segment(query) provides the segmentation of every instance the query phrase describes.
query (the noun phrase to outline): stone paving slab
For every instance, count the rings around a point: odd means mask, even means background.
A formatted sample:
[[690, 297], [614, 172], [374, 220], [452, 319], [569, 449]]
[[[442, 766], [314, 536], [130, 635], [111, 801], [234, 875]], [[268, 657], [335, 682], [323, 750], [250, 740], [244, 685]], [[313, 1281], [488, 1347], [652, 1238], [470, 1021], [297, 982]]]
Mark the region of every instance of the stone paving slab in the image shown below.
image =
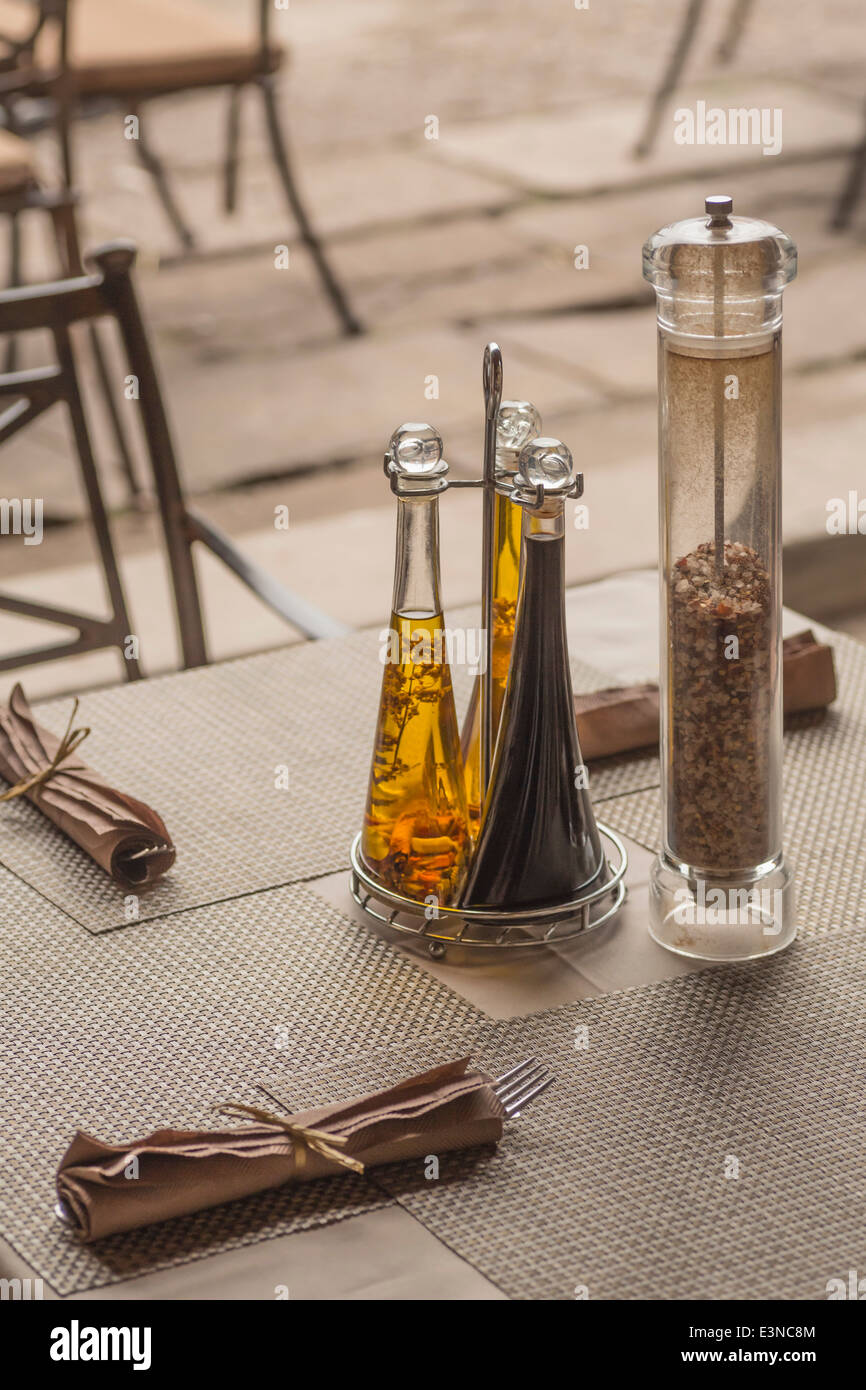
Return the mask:
[[[359, 94], [352, 130], [361, 139], [384, 139], [416, 112], [439, 112], [444, 121], [497, 118], [518, 112], [548, 111], [607, 96], [648, 95], [658, 81], [683, 20], [683, 0], [618, 0], [579, 11], [561, 0], [481, 0], [438, 0], [435, 7], [399, 0], [333, 0], [324, 8], [314, 0], [292, 0], [286, 29], [294, 54], [290, 73], [298, 133], [312, 144], [328, 144], [347, 137], [339, 128], [347, 76]], [[824, 5], [798, 6], [796, 22], [781, 22], [779, 6], [767, 3], [754, 5], [733, 68], [743, 74], [805, 73], [862, 101], [863, 24], [859, 0], [825, 0]], [[686, 67], [686, 78], [720, 73], [716, 49], [728, 20], [730, 3], [708, 5]]]
[[[641, 239], [663, 225], [694, 215], [716, 180], [701, 179], [659, 183], [647, 188], [629, 188], [596, 198], [530, 199], [498, 219], [513, 237], [522, 239], [531, 253], [545, 253], [571, 268], [576, 245], [586, 245], [590, 254], [589, 268], [574, 275], [571, 300], [590, 303], [600, 297], [594, 281], [617, 278], [621, 299], [647, 294], [640, 263]], [[847, 172], [848, 160], [825, 158], [803, 165], [782, 164], [769, 158], [755, 169], [724, 173], [724, 190], [733, 196], [735, 207], [747, 215], [766, 218], [784, 227], [799, 245], [801, 269], [826, 258], [837, 258], [866, 238], [866, 228], [857, 223], [843, 234], [829, 227], [830, 213]]]
[[[440, 159], [434, 145], [423, 143], [416, 149], [371, 147], [321, 160], [298, 159], [297, 177], [306, 205], [321, 236], [346, 235], [363, 229], [469, 211], [498, 209], [514, 201], [513, 191], [500, 179], [453, 168]], [[82, 184], [94, 195], [87, 203], [83, 223], [87, 245], [119, 235], [133, 235], [147, 256], [169, 258], [179, 255], [179, 243], [155, 197], [148, 175], [138, 166], [113, 117], [104, 117], [99, 131], [94, 128], [86, 145], [82, 140]], [[290, 244], [297, 240], [297, 229], [271, 163], [263, 159], [241, 165], [237, 212], [229, 217], [223, 212], [220, 168], [212, 166], [188, 171], [171, 169], [175, 197], [202, 248], [211, 251]], [[216, 166], [221, 156], [218, 135], [212, 130]], [[217, 105], [211, 116], [211, 125], [221, 108]], [[161, 153], [173, 147], [164, 143]]]
[[151, 324], [160, 362], [182, 350], [193, 368], [249, 356], [262, 358], [271, 354], [294, 358], [314, 346], [336, 341], [337, 333], [333, 311], [324, 297], [310, 260], [302, 250], [290, 247], [288, 269], [276, 269], [273, 247], [260, 246], [240, 255], [204, 257], [184, 265], [176, 264], [157, 269], [143, 262], [138, 277], [141, 298]]
[[[788, 381], [783, 400], [784, 533], [787, 540], [811, 540], [826, 534], [827, 501], [833, 497], [847, 499], [849, 490], [858, 487], [862, 498], [864, 489], [866, 446], [866, 365], [861, 361], [838, 370], [797, 376]], [[852, 606], [866, 607], [866, 547], [859, 535], [861, 579], [858, 598], [856, 589], [848, 598]], [[834, 543], [841, 546], [846, 538], [834, 536]]]
[[544, 363], [553, 375], [580, 384], [586, 389], [592, 388], [610, 398], [656, 397], [657, 343], [654, 308], [648, 302], [645, 307], [615, 312], [588, 312], [543, 316], [512, 322], [500, 336], [503, 344], [508, 343], [514, 354]]
[[784, 349], [786, 366], [800, 368], [826, 364], [862, 353], [866, 345], [866, 317], [856, 310], [866, 292], [866, 248], [840, 247], [835, 259], [816, 266], [802, 260], [798, 278], [784, 295]]
[[[562, 256], [543, 252], [532, 257], [512, 255], [510, 263], [489, 269], [483, 265], [452, 276], [443, 283], [430, 282], [403, 287], [390, 304], [373, 306], [370, 317], [376, 326], [388, 329], [399, 324], [449, 321], [464, 324], [494, 319], [507, 324], [514, 317], [540, 312], [559, 313], [565, 308], [578, 303], [609, 301], [622, 294], [624, 281], [632, 279], [623, 266], [614, 262], [597, 262], [591, 274], [582, 275]], [[496, 245], [498, 230], [494, 222], [489, 239]]]
[[[182, 373], [183, 391], [170, 393], [170, 406], [189, 487], [222, 485], [243, 478], [379, 454], [384, 450], [392, 430], [404, 420], [431, 418], [443, 432], [458, 426], [481, 428], [481, 361], [484, 339], [478, 332], [436, 326], [377, 337], [338, 342], [291, 360], [266, 350], [263, 355], [192, 361], [187, 350], [166, 346], [160, 357], [164, 378], [169, 384]], [[549, 374], [529, 364], [521, 370], [521, 383], [528, 398], [546, 399]], [[575, 386], [572, 400], [586, 402], [590, 393]], [[432, 377], [438, 377], [438, 399], [424, 393], [436, 389]], [[234, 412], [226, 410], [226, 401], [238, 403]]]
[[675, 145], [673, 138], [673, 110], [704, 100], [708, 106], [783, 109], [783, 150], [775, 159], [785, 161], [826, 150], [835, 151], [852, 147], [861, 135], [861, 113], [849, 102], [820, 94], [789, 82], [717, 80], [677, 91], [664, 118], [653, 154], [641, 161], [632, 154], [645, 117], [646, 103], [640, 99], [588, 104], [564, 115], [518, 116], [494, 122], [478, 122], [448, 131], [442, 138], [442, 155], [457, 165], [513, 180], [514, 185], [540, 193], [559, 195], [608, 191], [664, 178], [694, 176], [704, 171], [715, 176], [727, 169], [769, 164], [758, 146]]
[[476, 215], [471, 212], [447, 219], [416, 222], [409, 231], [403, 226], [381, 227], [333, 242], [332, 259], [347, 282], [363, 290], [368, 282], [428, 287], [432, 281], [454, 275], [463, 276], [468, 272], [480, 273], [498, 266], [512, 267], [518, 258], [525, 264], [526, 238], [502, 216]]

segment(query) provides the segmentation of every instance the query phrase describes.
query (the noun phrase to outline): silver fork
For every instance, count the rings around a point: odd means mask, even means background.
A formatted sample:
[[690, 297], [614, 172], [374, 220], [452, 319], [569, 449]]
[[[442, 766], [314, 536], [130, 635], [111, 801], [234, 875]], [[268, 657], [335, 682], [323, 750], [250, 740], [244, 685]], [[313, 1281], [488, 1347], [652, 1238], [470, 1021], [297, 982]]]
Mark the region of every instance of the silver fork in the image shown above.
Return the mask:
[[515, 1119], [519, 1117], [523, 1109], [552, 1084], [555, 1078], [549, 1074], [547, 1068], [537, 1062], [533, 1057], [520, 1063], [495, 1081], [492, 1088], [502, 1104], [509, 1119]]

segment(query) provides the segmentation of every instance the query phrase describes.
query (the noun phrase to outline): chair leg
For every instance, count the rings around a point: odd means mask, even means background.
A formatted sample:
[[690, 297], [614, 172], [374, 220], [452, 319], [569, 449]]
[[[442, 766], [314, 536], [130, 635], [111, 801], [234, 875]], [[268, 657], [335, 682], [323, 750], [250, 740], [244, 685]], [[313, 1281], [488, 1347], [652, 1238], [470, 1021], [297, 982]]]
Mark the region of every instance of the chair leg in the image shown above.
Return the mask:
[[830, 227], [834, 230], [844, 230], [849, 226], [862, 193], [864, 181], [866, 177], [866, 133], [853, 154], [846, 178], [830, 221]]
[[748, 17], [753, 6], [754, 0], [733, 0], [726, 29], [716, 51], [716, 60], [722, 64], [729, 64], [733, 59], [739, 46]]
[[[8, 286], [12, 289], [21, 285], [22, 277], [21, 255], [22, 251], [20, 219], [17, 212], [9, 213], [9, 259]], [[19, 345], [17, 334], [11, 333], [7, 339], [4, 352], [4, 372], [9, 373], [16, 371], [19, 357], [18, 349]]]
[[196, 245], [194, 235], [185, 220], [173, 195], [163, 163], [143, 135], [143, 122], [139, 117], [139, 137], [132, 142], [139, 161], [152, 178], [155, 189], [168, 218], [185, 250], [190, 251], [194, 250]]
[[231, 215], [237, 210], [237, 199], [241, 100], [242, 88], [234, 87], [230, 90], [229, 97], [226, 136], [226, 156], [224, 170], [224, 207], [226, 214]]
[[257, 83], [262, 93], [272, 156], [303, 242], [314, 261], [323, 287], [347, 335], [357, 335], [363, 331], [363, 327], [354, 314], [344, 292], [331, 268], [320, 240], [313, 229], [298, 191], [291, 168], [286, 140], [280, 122], [274, 82], [271, 77], [261, 77]]
[[649, 154], [657, 136], [662, 116], [668, 100], [678, 83], [696, 32], [704, 6], [704, 0], [689, 0], [682, 27], [661, 81], [652, 99], [644, 130], [634, 150], [635, 158], [644, 158]]

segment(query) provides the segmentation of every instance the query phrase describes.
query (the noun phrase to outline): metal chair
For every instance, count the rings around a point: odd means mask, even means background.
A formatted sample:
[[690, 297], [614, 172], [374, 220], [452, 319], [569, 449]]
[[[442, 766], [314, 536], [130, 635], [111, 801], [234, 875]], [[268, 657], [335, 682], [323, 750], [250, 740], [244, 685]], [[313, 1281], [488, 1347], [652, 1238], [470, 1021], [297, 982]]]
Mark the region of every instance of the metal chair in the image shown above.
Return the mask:
[[[246, 87], [256, 87], [262, 99], [271, 156], [301, 238], [315, 264], [322, 285], [346, 334], [362, 331], [308, 216], [297, 186], [278, 109], [275, 81], [285, 55], [271, 35], [272, 0], [257, 0], [258, 30], [255, 39], [245, 39], [198, 0], [33, 0], [0, 0], [0, 49], [7, 48], [0, 67], [19, 76], [18, 97], [50, 98], [51, 118], [60, 144], [66, 188], [75, 187], [72, 132], [72, 118], [92, 105], [119, 104], [125, 114], [138, 116], [144, 104], [162, 96], [221, 87], [229, 88], [224, 204], [230, 214], [237, 204], [241, 97]], [[139, 120], [139, 138], [131, 141], [184, 248], [192, 250], [196, 241], [174, 198], [164, 166], [146, 136], [143, 121]], [[37, 13], [26, 26], [20, 22], [22, 6]]]
[[[137, 383], [137, 401], [166, 548], [184, 666], [206, 665], [208, 656], [193, 550], [197, 542], [208, 548], [271, 608], [310, 639], [344, 634], [346, 627], [287, 590], [241, 553], [228, 537], [186, 504], [158, 377], [132, 279], [136, 251], [132, 242], [118, 241], [98, 249], [92, 258], [96, 272], [47, 285], [16, 288], [0, 293], [0, 334], [47, 330], [53, 338], [55, 361], [47, 366], [0, 375], [0, 403], [8, 403], [0, 414], [0, 446], [56, 404], [67, 406], [111, 610], [107, 619], [0, 594], [0, 610], [77, 629], [78, 636], [69, 641], [0, 657], [0, 672], [114, 646], [123, 651], [127, 637], [133, 632], [91, 444], [72, 329], [76, 323], [90, 326], [105, 316], [116, 320], [125, 352], [128, 373]], [[137, 660], [128, 658], [123, 665], [127, 679], [139, 679], [143, 674]]]

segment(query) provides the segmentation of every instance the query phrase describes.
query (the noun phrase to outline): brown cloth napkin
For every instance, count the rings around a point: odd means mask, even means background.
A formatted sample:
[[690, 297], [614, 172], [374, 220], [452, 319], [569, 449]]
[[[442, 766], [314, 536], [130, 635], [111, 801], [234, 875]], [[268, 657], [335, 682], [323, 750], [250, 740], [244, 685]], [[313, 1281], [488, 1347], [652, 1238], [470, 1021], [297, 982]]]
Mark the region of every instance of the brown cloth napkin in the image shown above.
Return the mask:
[[[84, 1242], [204, 1209], [290, 1182], [307, 1181], [345, 1171], [344, 1165], [309, 1147], [276, 1125], [256, 1122], [240, 1128], [203, 1132], [159, 1130], [141, 1140], [118, 1146], [106, 1145], [78, 1131], [61, 1162], [57, 1176], [57, 1191], [62, 1213]], [[390, 1089], [285, 1117], [287, 1123], [344, 1144], [340, 1153], [363, 1168], [499, 1141], [505, 1112], [486, 1075], [471, 1068], [469, 1058], [438, 1066]]]
[[[120, 884], [137, 887], [158, 879], [173, 865], [176, 856], [163, 821], [151, 808], [129, 795], [115, 790], [98, 774], [82, 763], [76, 751], [49, 779], [22, 793]], [[15, 685], [7, 708], [0, 707], [0, 775], [13, 786], [43, 770], [53, 762], [62, 741], [36, 722], [20, 684]]]
[[[581, 751], [588, 761], [658, 744], [659, 732], [659, 694], [656, 684], [611, 688], [573, 697]], [[832, 648], [817, 641], [810, 630], [783, 640], [783, 702], [785, 715], [827, 707], [837, 697]]]

